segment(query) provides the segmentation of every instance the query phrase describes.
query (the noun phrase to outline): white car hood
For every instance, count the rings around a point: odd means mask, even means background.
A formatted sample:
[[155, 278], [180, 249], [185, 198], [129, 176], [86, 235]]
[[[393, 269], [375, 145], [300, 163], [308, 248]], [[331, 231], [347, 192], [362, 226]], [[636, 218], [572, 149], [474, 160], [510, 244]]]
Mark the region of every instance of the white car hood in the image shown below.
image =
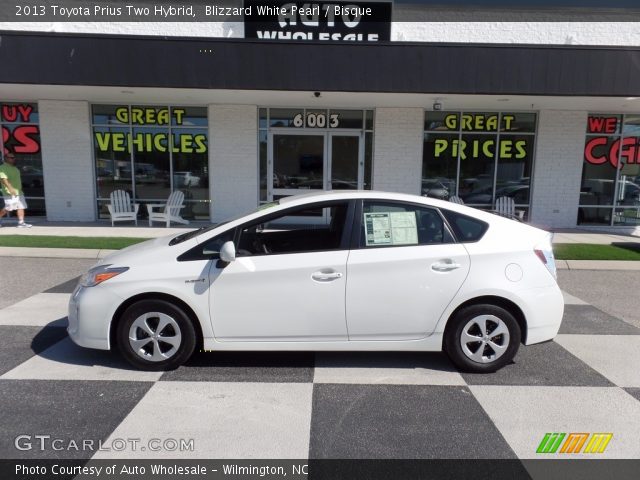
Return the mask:
[[99, 261], [95, 266], [109, 264], [115, 266], [128, 266], [137, 263], [146, 258], [157, 254], [159, 249], [163, 249], [167, 248], [168, 244], [176, 235], [167, 236], [149, 240], [130, 246], [106, 256]]

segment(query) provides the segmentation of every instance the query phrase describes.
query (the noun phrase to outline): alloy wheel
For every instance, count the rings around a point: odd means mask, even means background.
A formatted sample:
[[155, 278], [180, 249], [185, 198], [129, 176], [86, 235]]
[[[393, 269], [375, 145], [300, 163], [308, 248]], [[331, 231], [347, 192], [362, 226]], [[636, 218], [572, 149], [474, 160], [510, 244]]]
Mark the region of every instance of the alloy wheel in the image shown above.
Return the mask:
[[132, 349], [137, 355], [145, 360], [153, 362], [158, 362], [166, 360], [174, 356], [180, 347], [182, 339], [180, 328], [175, 319], [165, 313], [157, 312], [148, 312], [138, 317], [132, 324], [129, 331], [129, 343]]
[[462, 330], [460, 337], [460, 342], [463, 353], [470, 359], [479, 363], [490, 363], [498, 359], [506, 352], [509, 345], [510, 335], [507, 325], [499, 318], [493, 315], [479, 315], [468, 321]]

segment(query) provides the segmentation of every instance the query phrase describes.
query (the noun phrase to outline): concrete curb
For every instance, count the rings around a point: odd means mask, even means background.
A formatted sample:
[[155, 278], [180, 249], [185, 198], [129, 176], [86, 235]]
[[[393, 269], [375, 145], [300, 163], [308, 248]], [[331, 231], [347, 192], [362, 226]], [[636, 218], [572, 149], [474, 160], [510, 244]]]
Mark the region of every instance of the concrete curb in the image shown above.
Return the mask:
[[[0, 247], [0, 257], [21, 257], [44, 258], [100, 259], [118, 250], [50, 248], [14, 247]], [[556, 265], [559, 270], [609, 270], [640, 271], [640, 261], [619, 261], [597, 260], [588, 261], [586, 260], [556, 260]]]
[[602, 260], [556, 260], [557, 268], [563, 270], [612, 270], [635, 271], [640, 271], [640, 261], [624, 261]]
[[81, 249], [59, 248], [46, 248], [24, 247], [0, 247], [0, 257], [20, 257], [43, 258], [59, 258], [82, 259], [100, 259], [117, 250], [95, 249]]

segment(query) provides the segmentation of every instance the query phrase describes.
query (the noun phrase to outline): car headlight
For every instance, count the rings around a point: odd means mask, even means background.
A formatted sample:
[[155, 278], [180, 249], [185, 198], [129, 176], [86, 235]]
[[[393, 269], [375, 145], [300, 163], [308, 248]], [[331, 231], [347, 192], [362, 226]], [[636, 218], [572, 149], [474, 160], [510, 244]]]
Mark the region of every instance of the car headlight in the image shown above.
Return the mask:
[[81, 277], [79, 284], [83, 287], [91, 287], [95, 286], [120, 274], [129, 270], [129, 267], [118, 267], [110, 268], [112, 265], [102, 265], [91, 269]]

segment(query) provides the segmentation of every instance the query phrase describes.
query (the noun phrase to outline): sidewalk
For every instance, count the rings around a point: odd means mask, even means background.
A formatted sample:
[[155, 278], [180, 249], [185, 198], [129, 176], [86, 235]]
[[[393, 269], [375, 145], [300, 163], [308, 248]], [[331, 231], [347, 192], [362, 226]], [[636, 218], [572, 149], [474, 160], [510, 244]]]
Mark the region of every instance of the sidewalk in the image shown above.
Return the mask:
[[[194, 222], [186, 227], [148, 227], [147, 223], [136, 226], [124, 226], [120, 225], [113, 227], [106, 221], [88, 223], [72, 222], [51, 222], [34, 220], [32, 229], [19, 229], [13, 228], [11, 222], [5, 222], [4, 227], [0, 229], [0, 235], [44, 235], [57, 236], [154, 238], [181, 233], [195, 228], [210, 225], [206, 222]], [[70, 258], [100, 259], [117, 250], [49, 248], [7, 247], [0, 247], [0, 257]], [[585, 231], [581, 230], [564, 230], [554, 232], [553, 244], [571, 243], [604, 244], [621, 243], [639, 243], [638, 237]], [[557, 268], [561, 270], [623, 270], [640, 271], [640, 262], [636, 261], [580, 260], [557, 260]]]
[[176, 234], [204, 226], [209, 225], [209, 222], [193, 222], [187, 226], [172, 227], [167, 228], [156, 222], [153, 227], [149, 227], [147, 222], [140, 221], [138, 226], [130, 224], [111, 226], [110, 221], [86, 222], [49, 222], [45, 220], [31, 219], [27, 220], [34, 226], [29, 229], [15, 229], [16, 221], [12, 219], [3, 221], [3, 226], [0, 230], [0, 235], [21, 235], [54, 236], [101, 237], [122, 237], [145, 238], [153, 238]]
[[635, 236], [609, 233], [600, 233], [573, 229], [575, 230], [561, 230], [553, 232], [553, 244], [599, 244], [604, 245], [616, 243], [640, 243], [640, 238]]

